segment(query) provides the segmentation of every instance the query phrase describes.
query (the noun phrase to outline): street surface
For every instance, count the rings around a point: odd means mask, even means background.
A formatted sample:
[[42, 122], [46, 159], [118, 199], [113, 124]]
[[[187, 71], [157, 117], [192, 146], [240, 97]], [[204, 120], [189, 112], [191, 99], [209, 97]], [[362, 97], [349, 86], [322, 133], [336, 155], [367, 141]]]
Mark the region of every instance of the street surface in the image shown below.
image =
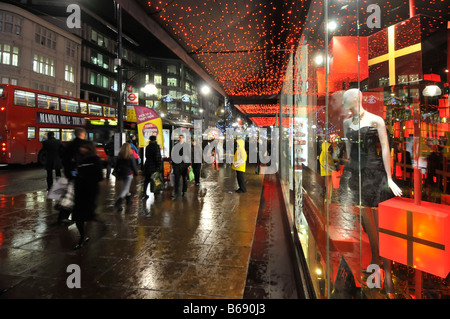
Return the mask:
[[0, 195], [14, 195], [46, 189], [46, 170], [42, 166], [36, 165], [0, 165]]

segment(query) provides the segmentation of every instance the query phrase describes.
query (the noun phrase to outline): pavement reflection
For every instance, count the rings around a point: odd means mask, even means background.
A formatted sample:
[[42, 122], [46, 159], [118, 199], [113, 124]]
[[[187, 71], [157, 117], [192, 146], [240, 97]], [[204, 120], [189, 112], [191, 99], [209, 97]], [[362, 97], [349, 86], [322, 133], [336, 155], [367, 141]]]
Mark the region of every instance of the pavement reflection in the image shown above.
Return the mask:
[[[57, 212], [53, 207], [54, 203], [46, 198], [46, 192], [42, 190], [13, 195], [0, 195], [0, 299], [33, 298], [242, 298], [244, 291], [259, 205], [263, 175], [246, 174], [248, 193], [238, 194], [234, 192], [237, 185], [234, 173], [229, 167], [212, 172], [196, 187], [192, 182], [185, 196], [174, 200], [170, 200], [171, 188], [145, 200], [135, 195], [131, 203], [121, 212], [114, 210], [114, 200], [118, 186], [113, 177], [102, 182], [98, 206], [98, 218], [106, 224], [106, 229], [96, 222], [87, 223], [87, 232], [91, 240], [84, 248], [75, 251], [71, 249], [79, 237], [75, 225], [57, 226]], [[79, 265], [81, 270], [81, 289], [71, 289], [66, 286], [67, 268], [71, 264]], [[140, 175], [132, 185], [132, 194], [141, 194], [142, 180]]]

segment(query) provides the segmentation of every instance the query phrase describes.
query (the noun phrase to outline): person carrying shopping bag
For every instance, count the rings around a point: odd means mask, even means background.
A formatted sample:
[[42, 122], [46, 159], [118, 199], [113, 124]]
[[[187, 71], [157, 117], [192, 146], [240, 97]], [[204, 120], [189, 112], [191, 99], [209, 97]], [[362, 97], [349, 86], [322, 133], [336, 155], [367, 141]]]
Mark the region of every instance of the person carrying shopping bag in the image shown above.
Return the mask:
[[234, 156], [234, 160], [232, 165], [232, 169], [236, 171], [236, 175], [239, 188], [234, 192], [239, 193], [246, 193], [247, 191], [245, 183], [245, 179], [244, 175], [246, 168], [247, 152], [246, 154], [245, 147], [245, 143], [243, 139], [237, 139], [237, 149]]
[[115, 175], [117, 179], [123, 182], [122, 188], [117, 199], [116, 198], [115, 206], [120, 212], [122, 209], [122, 204], [124, 197], [128, 205], [131, 200], [130, 187], [134, 176], [138, 175], [137, 163], [133, 155], [132, 150], [129, 143], [124, 143], [120, 149], [114, 170], [113, 175]]
[[83, 140], [79, 148], [80, 158], [77, 168], [77, 173], [74, 182], [75, 192], [73, 213], [72, 214], [72, 218], [75, 222], [80, 235], [80, 239], [74, 249], [80, 249], [89, 239], [89, 237], [85, 236], [85, 222], [92, 221], [100, 222], [96, 217], [97, 198], [99, 193], [99, 183], [103, 178], [101, 159], [96, 155], [96, 148], [93, 142]]
[[[151, 182], [152, 175], [156, 172], [162, 172], [162, 159], [160, 147], [156, 140], [156, 136], [150, 136], [150, 141], [145, 150], [145, 155], [144, 174], [145, 178], [144, 181], [142, 198], [149, 198], [149, 195], [147, 195], [147, 190], [148, 186]], [[149, 191], [153, 192], [156, 190], [152, 189]]]

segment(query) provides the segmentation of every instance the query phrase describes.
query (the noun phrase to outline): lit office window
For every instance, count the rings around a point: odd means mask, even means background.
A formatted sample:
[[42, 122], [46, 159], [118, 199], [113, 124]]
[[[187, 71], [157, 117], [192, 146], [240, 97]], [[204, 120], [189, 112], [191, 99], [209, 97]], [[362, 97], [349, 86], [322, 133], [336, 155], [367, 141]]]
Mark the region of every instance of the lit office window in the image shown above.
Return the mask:
[[172, 86], [176, 87], [178, 86], [178, 82], [177, 78], [167, 78], [167, 86]]
[[55, 75], [55, 63], [53, 59], [42, 56], [36, 54], [34, 55], [33, 64], [33, 70], [34, 72], [54, 77]]
[[162, 76], [159, 74], [155, 74], [154, 77], [154, 84], [157, 85], [159, 84], [160, 86], [162, 83]]
[[74, 71], [73, 66], [67, 65], [65, 65], [65, 81], [67, 81], [73, 83], [75, 82], [74, 75]]
[[19, 62], [19, 48], [15, 46], [12, 46], [8, 44], [0, 44], [0, 63], [8, 65], [17, 66], [18, 66]]

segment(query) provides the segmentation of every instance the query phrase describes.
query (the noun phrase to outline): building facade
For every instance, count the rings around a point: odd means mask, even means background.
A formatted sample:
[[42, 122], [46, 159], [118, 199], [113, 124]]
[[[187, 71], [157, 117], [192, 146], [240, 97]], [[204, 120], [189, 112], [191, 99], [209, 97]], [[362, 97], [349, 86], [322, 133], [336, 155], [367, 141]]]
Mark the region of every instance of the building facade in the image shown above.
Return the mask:
[[[205, 127], [214, 127], [216, 122], [215, 111], [219, 106], [224, 104], [224, 98], [214, 91], [208, 96], [199, 94], [199, 87], [205, 82], [184, 63], [160, 44], [151, 34], [145, 33], [129, 16], [123, 24], [122, 47], [122, 87], [118, 88], [117, 61], [118, 54], [117, 31], [113, 0], [104, 4], [103, 11], [91, 9], [80, 5], [80, 27], [68, 27], [67, 22], [69, 15], [67, 8], [71, 1], [59, 1], [49, 5], [48, 1], [36, 1], [26, 5], [19, 1], [9, 1], [10, 3], [0, 3], [0, 23], [2, 36], [1, 45], [2, 58], [0, 66], [3, 83], [9, 83], [75, 97], [96, 102], [113, 105], [119, 105], [118, 89], [122, 91], [121, 105], [125, 105], [126, 86], [131, 86], [139, 96], [139, 104], [149, 107], [173, 120], [190, 123], [197, 119], [203, 119]], [[152, 81], [158, 88], [157, 93], [151, 96], [142, 92], [141, 88]]]
[[0, 3], [0, 39], [1, 50], [0, 71], [2, 84], [12, 84], [70, 96], [79, 97], [81, 72], [80, 68], [81, 56], [81, 39], [61, 29], [28, 11], [8, 3]]

